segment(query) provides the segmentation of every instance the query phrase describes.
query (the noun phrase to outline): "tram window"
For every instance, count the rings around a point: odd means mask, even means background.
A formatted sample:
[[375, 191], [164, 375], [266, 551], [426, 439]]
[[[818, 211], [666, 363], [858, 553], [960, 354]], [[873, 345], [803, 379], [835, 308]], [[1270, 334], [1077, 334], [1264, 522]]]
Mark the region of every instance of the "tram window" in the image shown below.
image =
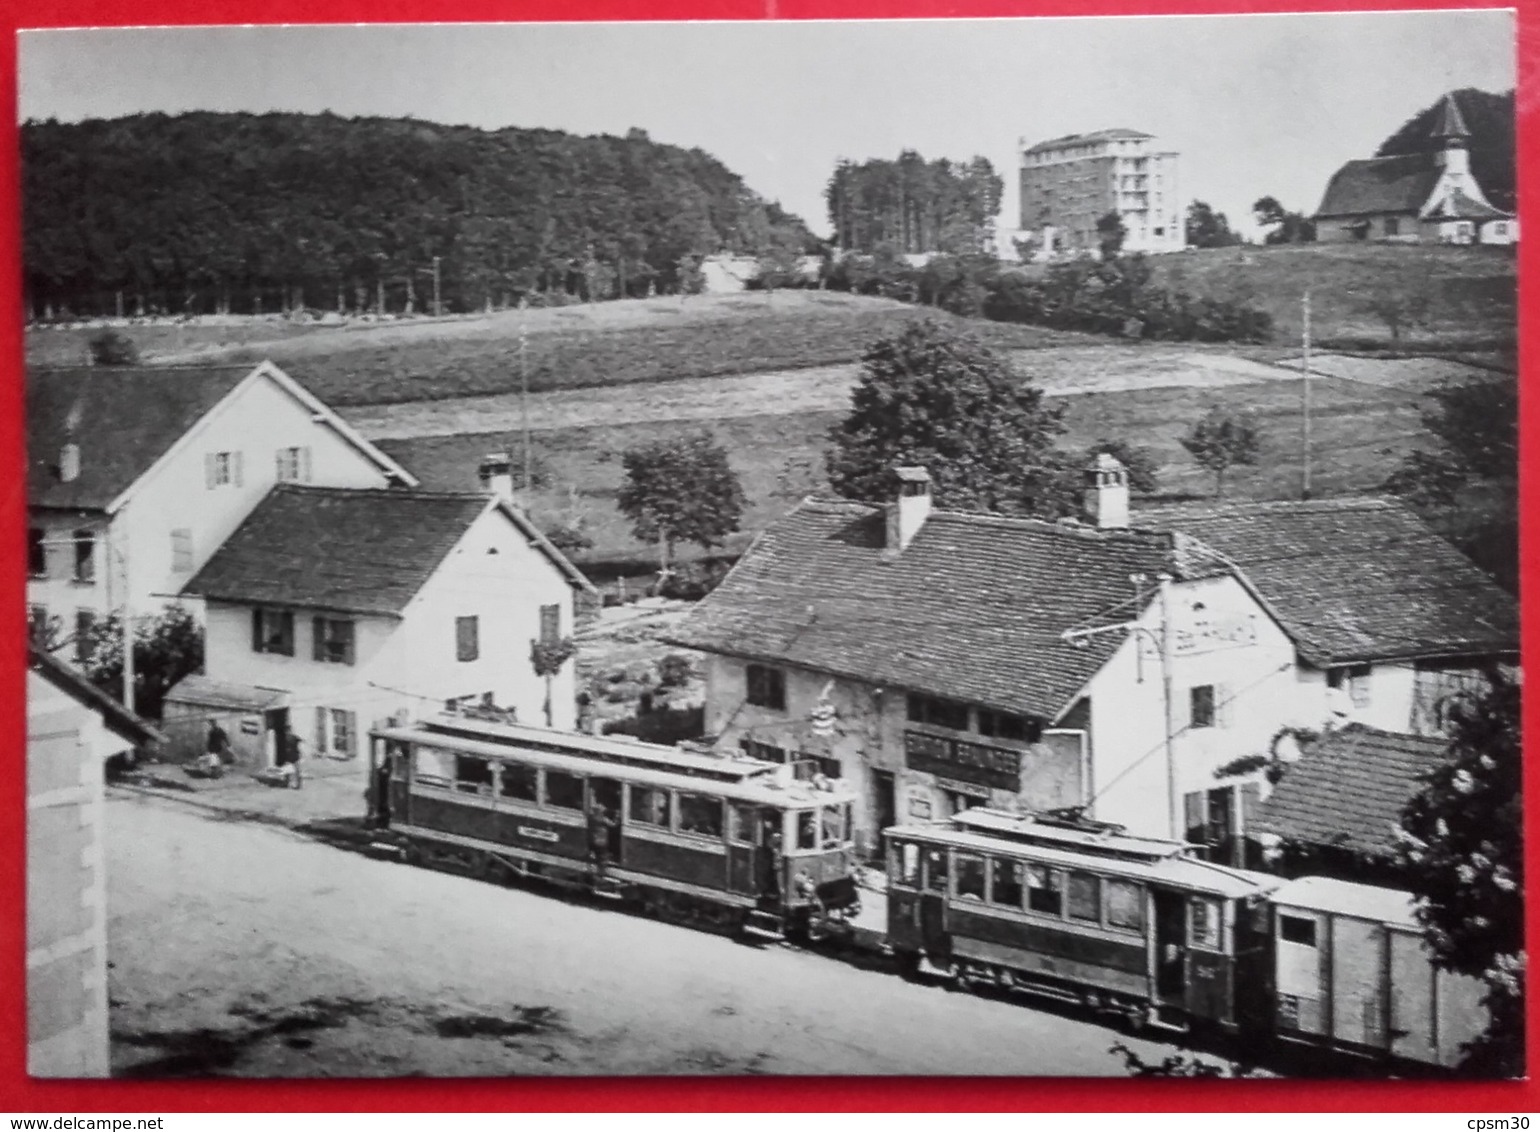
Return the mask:
[[722, 803], [718, 798], [680, 792], [679, 797], [678, 832], [720, 838], [723, 832]]
[[816, 849], [818, 844], [817, 811], [798, 811], [797, 816], [797, 849]]
[[630, 790], [630, 804], [629, 817], [633, 822], [664, 827], [669, 825], [669, 796], [667, 790], [637, 785], [631, 785]]
[[911, 888], [918, 888], [920, 881], [920, 851], [917, 845], [907, 842], [896, 842], [894, 846], [897, 877], [896, 883]]
[[829, 805], [821, 808], [822, 818], [822, 848], [836, 848], [844, 841], [844, 807], [839, 805]]
[[403, 779], [406, 774], [406, 760], [410, 754], [410, 748], [408, 744], [398, 741], [386, 741], [385, 746], [385, 756], [392, 771], [393, 776], [397, 779]]
[[1107, 905], [1107, 922], [1109, 927], [1142, 932], [1144, 925], [1144, 891], [1141, 885], [1128, 881], [1110, 879], [1106, 881]]
[[1100, 895], [1101, 882], [1098, 876], [1072, 871], [1068, 875], [1068, 915], [1072, 919], [1099, 924], [1101, 920]]
[[584, 780], [578, 776], [555, 770], [546, 770], [545, 775], [545, 796], [546, 804], [552, 807], [582, 811], [584, 807]]
[[1027, 870], [1028, 892], [1028, 908], [1032, 911], [1054, 916], [1062, 915], [1063, 897], [1060, 879], [1056, 871], [1044, 867], [1028, 865]]
[[1007, 859], [993, 858], [991, 862], [991, 898], [993, 903], [1019, 909], [1023, 902], [1023, 866], [1018, 862]]
[[1216, 951], [1220, 949], [1220, 905], [1215, 901], [1195, 897], [1190, 900], [1190, 945]]
[[538, 771], [536, 767], [515, 763], [508, 763], [503, 766], [500, 792], [503, 797], [533, 803], [538, 803]]
[[413, 782], [417, 787], [443, 789], [451, 788], [453, 780], [453, 770], [452, 755], [432, 748], [418, 747], [414, 751]]
[[731, 841], [742, 844], [756, 844], [757, 819], [757, 808], [747, 803], [729, 801], [728, 806], [728, 836]]
[[1280, 935], [1283, 941], [1311, 947], [1316, 947], [1316, 923], [1313, 919], [1284, 915], [1280, 915], [1279, 920]]
[[946, 850], [933, 848], [927, 850], [925, 854], [925, 886], [929, 891], [944, 892], [947, 887], [948, 866]]
[[985, 879], [986, 873], [984, 859], [965, 855], [958, 855], [956, 859], [956, 895], [983, 901], [985, 894]]
[[455, 780], [456, 791], [473, 794], [489, 793], [492, 784], [493, 774], [490, 763], [485, 759], [461, 755], [456, 757]]

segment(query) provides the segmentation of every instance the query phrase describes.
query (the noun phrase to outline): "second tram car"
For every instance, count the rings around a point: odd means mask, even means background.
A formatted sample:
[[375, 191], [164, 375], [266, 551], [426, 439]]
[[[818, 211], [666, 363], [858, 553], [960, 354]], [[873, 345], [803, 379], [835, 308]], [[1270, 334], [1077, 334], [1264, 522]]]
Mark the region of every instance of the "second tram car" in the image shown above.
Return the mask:
[[677, 918], [742, 928], [756, 934], [817, 936], [858, 909], [852, 822], [853, 794], [834, 781], [798, 779], [793, 767], [736, 756], [721, 756], [625, 740], [456, 717], [445, 717], [371, 732], [371, 801], [376, 821], [409, 860], [454, 867], [489, 877], [534, 877], [632, 903]]
[[1199, 860], [1183, 842], [1129, 836], [1118, 827], [974, 809], [955, 815], [947, 825], [899, 826], [886, 831], [888, 859], [888, 943], [912, 969], [946, 977], [1053, 993], [1123, 1017], [1133, 1026], [1155, 1023], [1181, 1028], [1207, 1022], [1231, 1033], [1266, 1027], [1270, 960], [1268, 895], [1281, 880]]

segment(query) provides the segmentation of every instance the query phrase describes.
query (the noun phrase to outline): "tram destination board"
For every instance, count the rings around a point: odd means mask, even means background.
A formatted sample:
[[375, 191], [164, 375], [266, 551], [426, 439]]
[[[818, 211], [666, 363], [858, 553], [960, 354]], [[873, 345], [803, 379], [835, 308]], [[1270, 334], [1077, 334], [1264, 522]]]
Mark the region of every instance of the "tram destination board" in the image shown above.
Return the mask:
[[1006, 791], [1020, 792], [1020, 757], [1016, 751], [947, 738], [916, 731], [905, 731], [906, 764], [910, 769], [926, 772]]

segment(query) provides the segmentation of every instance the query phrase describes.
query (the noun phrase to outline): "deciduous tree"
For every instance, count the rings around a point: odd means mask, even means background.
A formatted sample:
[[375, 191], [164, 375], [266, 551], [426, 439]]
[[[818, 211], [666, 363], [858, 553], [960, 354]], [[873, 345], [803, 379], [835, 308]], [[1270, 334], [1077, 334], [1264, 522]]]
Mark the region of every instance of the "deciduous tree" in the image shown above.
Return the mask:
[[[176, 604], [157, 616], [136, 618], [134, 641], [134, 707], [139, 715], [159, 720], [164, 696], [182, 677], [202, 671], [204, 656], [204, 634], [202, 626], [184, 607]], [[89, 631], [82, 668], [89, 680], [109, 695], [121, 700], [123, 688], [123, 632], [121, 616], [114, 614], [94, 624]]]
[[1186, 218], [1186, 240], [1188, 245], [1199, 248], [1208, 248], [1230, 246], [1243, 242], [1240, 236], [1231, 230], [1225, 214], [1214, 210], [1207, 202], [1194, 200], [1189, 207]]
[[631, 521], [636, 538], [659, 545], [660, 570], [667, 572], [678, 542], [691, 542], [708, 549], [738, 529], [746, 499], [738, 477], [731, 466], [726, 451], [707, 430], [675, 439], [651, 442], [628, 449], [621, 455], [626, 478], [619, 492], [618, 506]]
[[832, 430], [826, 462], [832, 489], [849, 498], [880, 500], [890, 496], [892, 467], [917, 464], [930, 470], [936, 503], [955, 509], [1058, 516], [1075, 506], [1063, 491], [1064, 457], [1052, 447], [1064, 430], [1061, 410], [1045, 405], [1042, 390], [1012, 370], [1006, 360], [969, 335], [934, 322], [917, 320], [896, 336], [875, 342], [866, 352], [848, 416]]
[[1258, 428], [1246, 414], [1230, 414], [1218, 406], [1213, 406], [1180, 441], [1199, 465], [1216, 475], [1216, 498], [1222, 498], [1225, 473], [1232, 467], [1238, 465], [1254, 465], [1257, 461], [1259, 442]]

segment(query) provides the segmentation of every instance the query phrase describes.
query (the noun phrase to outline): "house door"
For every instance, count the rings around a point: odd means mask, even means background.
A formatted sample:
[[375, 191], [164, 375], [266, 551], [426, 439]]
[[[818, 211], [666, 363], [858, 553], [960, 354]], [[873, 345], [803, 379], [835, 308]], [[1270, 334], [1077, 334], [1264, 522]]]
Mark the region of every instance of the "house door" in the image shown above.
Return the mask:
[[267, 766], [276, 766], [285, 764], [288, 758], [289, 742], [289, 710], [285, 708], [275, 708], [264, 711], [264, 726], [267, 736]]
[[[621, 863], [623, 815], [621, 801], [621, 786], [618, 781], [596, 777], [589, 779], [589, 798], [591, 808], [602, 810], [607, 820], [603, 836], [603, 847], [610, 861]], [[597, 850], [600, 846], [595, 844], [591, 847]]]
[[1153, 889], [1155, 933], [1154, 937], [1156, 985], [1157, 998], [1163, 1002], [1185, 1006], [1186, 977], [1186, 899], [1185, 894]]
[[895, 776], [891, 771], [872, 770], [874, 827], [872, 831], [871, 855], [879, 859], [883, 853], [882, 840], [882, 831], [897, 824], [897, 805]]

